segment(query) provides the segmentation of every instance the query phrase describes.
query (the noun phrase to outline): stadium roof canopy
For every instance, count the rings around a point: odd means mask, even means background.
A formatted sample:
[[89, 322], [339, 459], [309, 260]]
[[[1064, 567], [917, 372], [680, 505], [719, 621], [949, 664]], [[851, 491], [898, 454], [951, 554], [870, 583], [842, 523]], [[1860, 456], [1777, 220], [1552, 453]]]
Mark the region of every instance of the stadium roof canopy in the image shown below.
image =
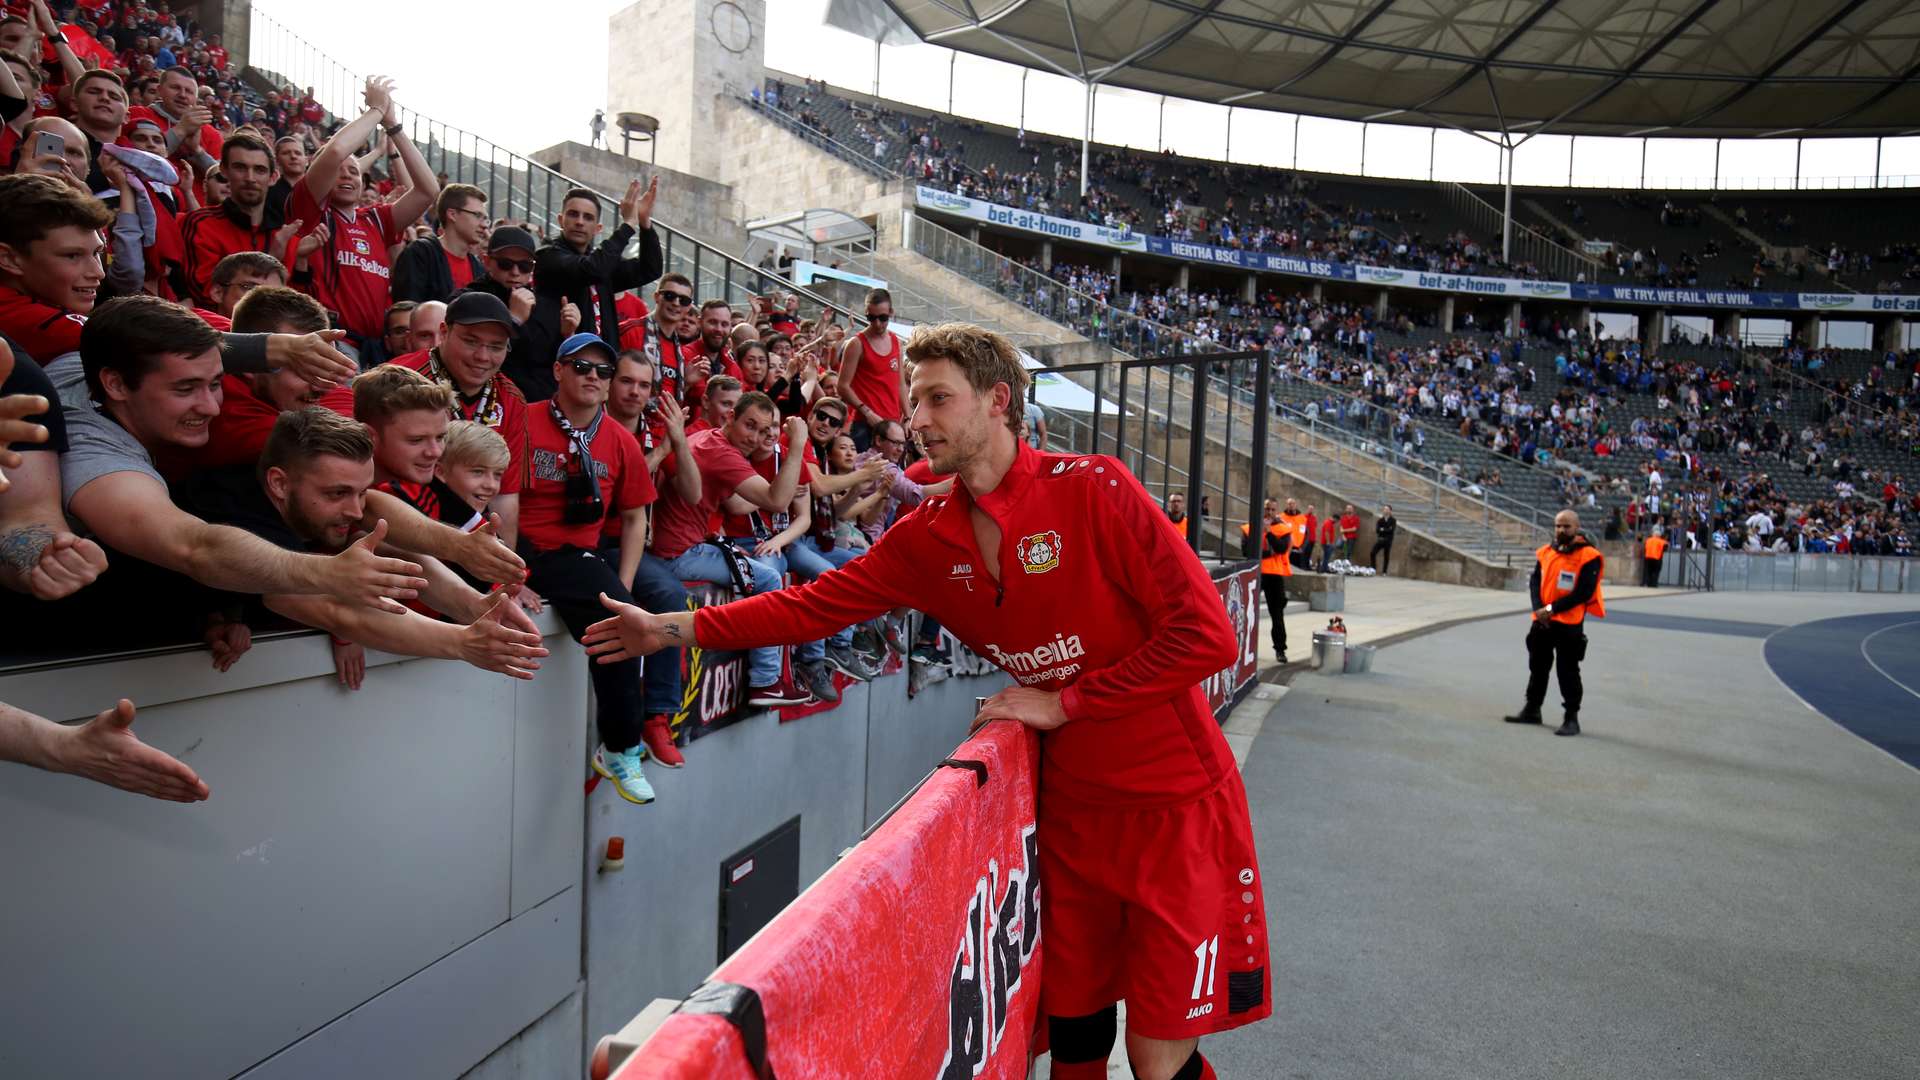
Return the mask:
[[1887, 135], [1920, 131], [1920, 3], [1915, 0], [835, 0], [835, 22], [843, 26], [863, 7], [875, 39], [903, 40], [893, 16], [922, 41], [1090, 82], [1203, 101], [1360, 121], [1448, 126], [1488, 132], [1650, 136]]

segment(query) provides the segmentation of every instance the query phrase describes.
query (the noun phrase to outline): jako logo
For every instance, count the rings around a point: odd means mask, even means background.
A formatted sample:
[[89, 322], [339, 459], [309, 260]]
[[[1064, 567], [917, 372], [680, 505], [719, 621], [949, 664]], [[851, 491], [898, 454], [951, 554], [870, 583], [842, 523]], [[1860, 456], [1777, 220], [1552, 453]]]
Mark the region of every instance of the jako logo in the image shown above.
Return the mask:
[[1207, 1015], [1212, 1012], [1214, 1007], [1212, 1001], [1205, 1004], [1190, 1009], [1185, 1018], [1190, 1020], [1198, 1017]]
[[1006, 669], [1018, 673], [1027, 673], [1085, 656], [1085, 650], [1079, 635], [1063, 637], [1057, 634], [1052, 643], [1042, 645], [1030, 651], [1007, 653], [991, 642], [987, 646], [996, 662]]

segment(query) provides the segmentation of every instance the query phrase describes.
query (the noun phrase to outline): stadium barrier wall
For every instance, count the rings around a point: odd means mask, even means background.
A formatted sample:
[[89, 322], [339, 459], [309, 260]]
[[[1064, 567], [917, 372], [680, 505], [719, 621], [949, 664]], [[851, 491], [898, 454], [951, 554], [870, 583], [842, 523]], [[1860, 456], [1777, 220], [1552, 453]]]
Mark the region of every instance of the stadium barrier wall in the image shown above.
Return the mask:
[[[539, 619], [553, 655], [528, 683], [450, 663], [368, 653], [368, 678], [357, 693], [339, 687], [324, 635], [267, 637], [226, 675], [213, 671], [204, 650], [182, 649], [0, 674], [0, 699], [62, 721], [89, 718], [124, 695], [141, 709], [133, 731], [199, 770], [213, 791], [205, 804], [162, 804], [68, 777], [0, 764], [0, 866], [6, 867], [0, 1003], [0, 1076], [453, 1077], [580, 1075], [593, 1039], [658, 996], [682, 997], [716, 964], [721, 860], [796, 817], [802, 854], [795, 891], [816, 876], [966, 735], [975, 697], [1005, 686], [1004, 676], [958, 677], [928, 686], [909, 701], [904, 674], [850, 687], [839, 707], [784, 723], [770, 713], [749, 717], [693, 742], [684, 770], [648, 769], [660, 800], [643, 808], [622, 802], [604, 783], [582, 798], [591, 721], [584, 656], [549, 613]], [[598, 871], [607, 838], [625, 838], [626, 869]]]
[[579, 982], [581, 769], [586, 754], [587, 662], [549, 614], [541, 620], [552, 654], [529, 683], [446, 661], [406, 659], [370, 651], [362, 690], [340, 687], [325, 635], [292, 634], [258, 642], [228, 674], [214, 672], [204, 649], [181, 649], [0, 675], [0, 699], [61, 721], [90, 717], [122, 695], [138, 705], [137, 735], [195, 768], [212, 788], [209, 801], [188, 806], [156, 802], [69, 777], [0, 765], [0, 862], [6, 877], [0, 939], [8, 973], [0, 983], [0, 1076], [456, 1076], [567, 996]]

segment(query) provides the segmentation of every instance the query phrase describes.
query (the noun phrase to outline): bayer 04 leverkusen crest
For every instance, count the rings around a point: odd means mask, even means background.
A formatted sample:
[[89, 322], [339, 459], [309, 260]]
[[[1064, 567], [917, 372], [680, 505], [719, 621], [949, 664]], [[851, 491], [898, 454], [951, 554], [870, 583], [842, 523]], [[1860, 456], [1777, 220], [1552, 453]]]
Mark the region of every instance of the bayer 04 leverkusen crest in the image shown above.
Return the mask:
[[1045, 573], [1059, 566], [1061, 558], [1061, 538], [1058, 531], [1049, 531], [1022, 537], [1016, 547], [1017, 556], [1025, 572], [1029, 574]]

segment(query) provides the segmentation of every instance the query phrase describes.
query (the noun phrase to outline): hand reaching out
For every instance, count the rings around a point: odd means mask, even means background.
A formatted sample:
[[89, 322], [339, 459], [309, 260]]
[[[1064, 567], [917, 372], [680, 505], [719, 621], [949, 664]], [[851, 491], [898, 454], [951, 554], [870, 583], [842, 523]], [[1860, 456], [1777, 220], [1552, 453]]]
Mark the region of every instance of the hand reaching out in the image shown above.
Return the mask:
[[495, 513], [488, 515], [487, 520], [464, 537], [461, 543], [461, 554], [457, 561], [469, 572], [481, 580], [494, 583], [513, 585], [524, 581], [527, 575], [525, 563], [514, 551], [499, 540], [500, 516]]
[[284, 367], [317, 389], [325, 390], [350, 382], [358, 372], [357, 364], [331, 344], [346, 338], [347, 331], [330, 329], [302, 335], [274, 334], [268, 338], [268, 363], [275, 367]]
[[691, 630], [680, 627], [685, 617], [654, 615], [635, 605], [619, 602], [602, 593], [600, 603], [615, 615], [590, 625], [581, 640], [588, 653], [604, 664], [650, 655], [664, 648], [694, 644]]
[[397, 601], [415, 598], [429, 586], [418, 563], [380, 556], [376, 553], [387, 532], [387, 522], [381, 518], [370, 531], [338, 554], [326, 559], [323, 574], [322, 591], [346, 603], [368, 606], [395, 613], [405, 613], [407, 609]]
[[484, 612], [461, 631], [460, 658], [480, 669], [506, 674], [529, 681], [540, 666], [537, 658], [548, 656], [539, 634], [511, 628], [503, 623], [503, 608], [514, 607], [505, 591], [497, 591], [490, 596]]
[[192, 769], [172, 757], [140, 741], [130, 730], [137, 711], [129, 700], [122, 699], [84, 725], [58, 728], [52, 756], [58, 770], [137, 794], [178, 802], [196, 802], [208, 798], [209, 789]]

